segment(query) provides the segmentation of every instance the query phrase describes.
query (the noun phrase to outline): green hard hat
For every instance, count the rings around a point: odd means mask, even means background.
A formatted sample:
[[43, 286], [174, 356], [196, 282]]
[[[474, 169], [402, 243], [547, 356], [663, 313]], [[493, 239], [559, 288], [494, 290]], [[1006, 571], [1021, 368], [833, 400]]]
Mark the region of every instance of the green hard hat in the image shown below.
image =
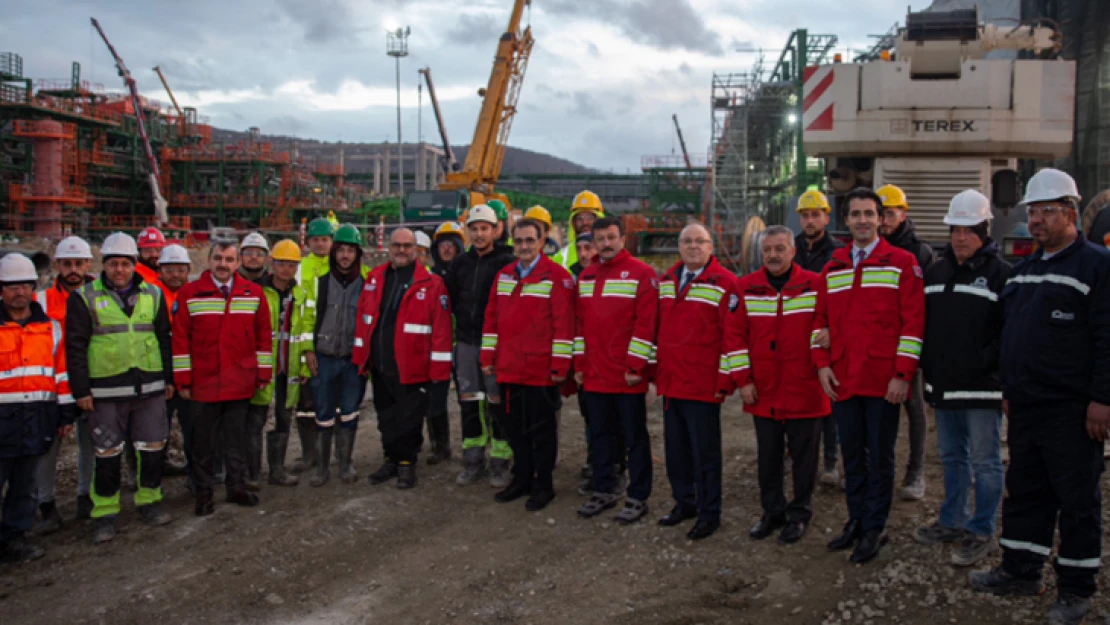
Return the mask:
[[508, 217], [508, 209], [502, 201], [494, 199], [487, 202], [487, 205], [494, 210], [497, 217], [501, 221], [507, 221]]
[[361, 247], [362, 243], [362, 235], [354, 225], [348, 224], [342, 224], [335, 232], [333, 242], [338, 243], [350, 244]]
[[308, 224], [307, 237], [322, 236], [332, 237], [334, 235], [334, 231], [332, 223], [328, 219], [321, 217], [314, 219]]

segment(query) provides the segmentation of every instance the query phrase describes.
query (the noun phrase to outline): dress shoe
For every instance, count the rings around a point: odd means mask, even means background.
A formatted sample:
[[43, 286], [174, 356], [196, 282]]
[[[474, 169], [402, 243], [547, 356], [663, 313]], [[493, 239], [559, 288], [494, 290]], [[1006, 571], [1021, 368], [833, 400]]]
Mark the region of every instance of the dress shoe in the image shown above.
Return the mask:
[[862, 534], [861, 522], [857, 519], [851, 519], [845, 526], [842, 532], [839, 536], [828, 543], [827, 547], [829, 551], [842, 551], [853, 547]]
[[757, 540], [761, 540], [767, 538], [776, 530], [783, 527], [786, 523], [786, 519], [780, 516], [772, 517], [765, 514], [749, 531], [750, 537]]
[[259, 497], [254, 493], [244, 489], [230, 491], [227, 493], [226, 502], [245, 507], [253, 507], [259, 504]]
[[779, 535], [778, 542], [784, 545], [796, 543], [804, 536], [807, 528], [807, 523], [800, 521], [792, 521], [787, 524]]
[[690, 511], [681, 507], [676, 505], [669, 513], [658, 520], [658, 525], [665, 527], [673, 527], [687, 520], [698, 517], [696, 511]]
[[503, 503], [511, 502], [531, 493], [531, 486], [523, 482], [514, 479], [507, 487], [496, 493], [494, 498], [496, 502]]
[[209, 490], [198, 490], [196, 495], [195, 510], [195, 516], [207, 516], [214, 513], [213, 493]]
[[526, 502], [525, 509], [530, 512], [534, 512], [539, 511], [547, 507], [555, 497], [555, 492], [552, 490], [546, 490], [538, 493], [533, 493]]
[[700, 540], [711, 536], [720, 526], [720, 522], [715, 520], [709, 521], [699, 519], [691, 530], [686, 535], [688, 540]]
[[884, 530], [869, 530], [863, 534], [850, 557], [850, 562], [860, 564], [868, 562], [878, 555], [882, 547], [886, 544], [888, 539]]

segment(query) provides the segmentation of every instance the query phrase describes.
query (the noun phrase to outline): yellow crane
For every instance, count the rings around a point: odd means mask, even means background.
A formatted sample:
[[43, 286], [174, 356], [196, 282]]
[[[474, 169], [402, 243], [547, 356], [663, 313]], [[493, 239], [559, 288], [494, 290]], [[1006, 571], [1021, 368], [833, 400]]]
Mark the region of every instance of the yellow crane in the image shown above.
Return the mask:
[[179, 134], [184, 135], [185, 125], [185, 116], [174, 95], [164, 75], [159, 66], [154, 66], [153, 70], [159, 77], [166, 91], [177, 114], [177, 118], [176, 123], [178, 127]]
[[508, 199], [494, 190], [501, 171], [506, 146], [516, 112], [527, 65], [534, 44], [530, 24], [521, 28], [525, 8], [530, 8], [531, 0], [515, 0], [507, 29], [500, 37], [488, 85], [478, 91], [483, 101], [472, 141], [462, 168], [458, 171], [447, 174], [446, 179], [435, 191], [412, 191], [405, 197], [404, 220], [414, 222], [455, 219], [470, 207], [494, 199], [500, 199], [508, 205]]

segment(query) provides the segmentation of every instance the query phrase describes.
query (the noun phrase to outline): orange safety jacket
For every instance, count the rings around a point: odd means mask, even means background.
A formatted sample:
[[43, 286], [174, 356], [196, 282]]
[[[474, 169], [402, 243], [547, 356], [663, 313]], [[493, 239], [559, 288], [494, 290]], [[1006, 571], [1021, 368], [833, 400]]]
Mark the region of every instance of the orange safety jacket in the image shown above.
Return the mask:
[[[35, 299], [49, 318], [60, 323], [64, 331], [67, 305], [70, 293], [61, 286], [59, 276], [54, 281], [50, 287], [36, 292]], [[92, 276], [86, 276], [83, 284], [87, 284], [96, 279]]]

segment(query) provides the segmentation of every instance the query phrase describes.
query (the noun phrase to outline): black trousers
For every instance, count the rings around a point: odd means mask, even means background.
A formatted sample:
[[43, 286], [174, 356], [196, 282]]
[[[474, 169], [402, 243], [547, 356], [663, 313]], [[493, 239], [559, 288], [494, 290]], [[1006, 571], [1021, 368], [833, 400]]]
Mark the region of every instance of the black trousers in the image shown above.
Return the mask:
[[584, 394], [589, 413], [595, 487], [600, 492], [613, 492], [619, 483], [615, 469], [620, 459], [614, 456], [615, 447], [614, 438], [617, 422], [623, 427], [628, 453], [628, 463], [630, 483], [626, 493], [628, 497], [642, 502], [647, 500], [652, 491], [652, 457], [649, 437], [646, 425], [646, 393], [630, 394], [606, 393], [579, 391]]
[[544, 386], [502, 385], [503, 402], [507, 411], [504, 426], [513, 454], [513, 469], [514, 481], [531, 485], [533, 493], [554, 491], [552, 478], [557, 452], [557, 423], [556, 416], [559, 399], [558, 387]]
[[699, 519], [707, 521], [719, 521], [721, 512], [722, 452], [720, 417], [721, 405], [716, 403], [666, 398], [664, 417], [666, 471], [676, 505], [689, 512], [697, 512]]
[[[769, 418], [753, 417], [757, 440], [758, 476], [763, 513], [769, 517], [780, 518], [785, 516], [788, 521], [808, 523], [812, 516], [812, 497], [815, 487], [819, 461], [819, 442], [825, 418], [786, 419], [781, 421]], [[788, 503], [784, 493], [784, 454], [788, 448], [793, 464], [792, 472], [794, 496]]]
[[234, 401], [211, 403], [194, 401], [195, 443], [196, 476], [198, 491], [211, 491], [214, 486], [214, 466], [219, 451], [223, 451], [225, 470], [225, 484], [230, 492], [243, 489], [246, 467], [247, 416], [250, 403], [248, 399]]
[[423, 443], [423, 423], [430, 406], [430, 400], [426, 384], [401, 384], [399, 378], [375, 370], [372, 375], [373, 400], [385, 458], [395, 463], [415, 463], [420, 449]]
[[35, 501], [33, 494], [38, 466], [42, 455], [22, 456], [0, 458], [0, 490], [3, 494], [2, 505], [0, 509], [0, 548], [11, 541], [23, 538], [32, 527], [35, 519]]
[[1090, 598], [1095, 591], [1101, 556], [1101, 497], [1100, 478], [1104, 470], [1103, 443], [1090, 439], [1085, 428], [1087, 404], [1026, 405], [1010, 403], [1008, 441], [1010, 460], [1006, 476], [1006, 496], [1003, 503], [1001, 544], [1004, 550], [1003, 565], [1010, 574], [1023, 579], [1040, 579], [1045, 561], [1051, 553], [1058, 522], [1060, 543], [1055, 564], [1059, 592]]
[[893, 497], [895, 473], [895, 446], [899, 429], [900, 406], [887, 402], [885, 398], [853, 397], [833, 404], [832, 413], [836, 419], [845, 472], [847, 501], [850, 518], [860, 520], [864, 531], [885, 529]]
[[[627, 468], [627, 450], [625, 434], [622, 423], [619, 419], [615, 419], [610, 422], [613, 429], [611, 438], [613, 445], [611, 458], [616, 459], [616, 465], [614, 469], [617, 474], [622, 474]], [[587, 456], [586, 463], [592, 467], [593, 463], [593, 440], [590, 428], [590, 420], [587, 402], [585, 400], [585, 391], [579, 390], [577, 394], [577, 399], [580, 413], [584, 419], [585, 429], [585, 436], [587, 447]]]

